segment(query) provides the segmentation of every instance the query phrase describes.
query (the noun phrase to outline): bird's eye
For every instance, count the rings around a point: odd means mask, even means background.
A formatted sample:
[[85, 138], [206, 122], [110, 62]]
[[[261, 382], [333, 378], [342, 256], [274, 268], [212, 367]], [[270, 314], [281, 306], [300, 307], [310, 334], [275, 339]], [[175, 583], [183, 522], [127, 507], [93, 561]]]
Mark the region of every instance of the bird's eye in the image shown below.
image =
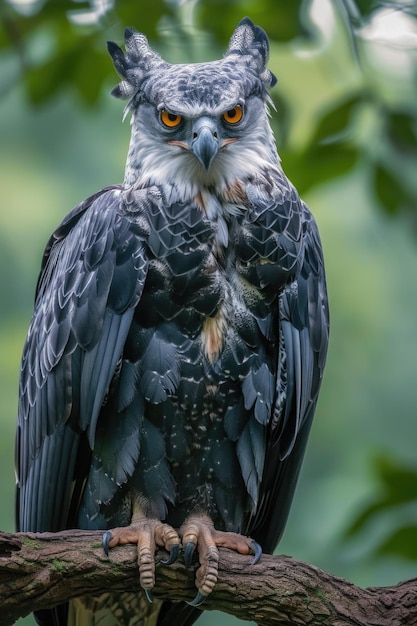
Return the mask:
[[161, 120], [164, 125], [170, 128], [174, 128], [178, 126], [181, 122], [182, 120], [182, 116], [177, 114], [171, 113], [165, 109], [164, 108], [161, 112]]
[[237, 124], [242, 118], [243, 114], [243, 110], [241, 106], [237, 105], [231, 109], [227, 111], [223, 114], [223, 119], [229, 124]]

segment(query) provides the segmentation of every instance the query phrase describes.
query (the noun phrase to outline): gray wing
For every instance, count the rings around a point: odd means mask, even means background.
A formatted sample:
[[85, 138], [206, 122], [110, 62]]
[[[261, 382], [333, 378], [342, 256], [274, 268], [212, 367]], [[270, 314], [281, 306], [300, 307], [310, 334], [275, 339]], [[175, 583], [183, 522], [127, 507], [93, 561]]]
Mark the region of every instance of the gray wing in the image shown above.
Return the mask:
[[38, 284], [34, 312], [22, 356], [19, 392], [18, 422], [16, 444], [17, 497], [17, 528], [23, 531], [55, 531], [74, 524], [85, 479], [88, 471], [98, 415], [121, 354], [146, 274], [146, 259], [128, 220], [119, 215], [120, 189], [112, 186], [91, 197], [72, 211], [52, 236], [46, 248]]
[[[265, 285], [274, 280], [282, 280], [278, 302], [277, 369], [274, 408], [266, 430], [267, 434], [264, 467], [259, 488], [259, 497], [256, 511], [249, 521], [248, 533], [261, 544], [265, 552], [273, 552], [283, 532], [293, 497], [316, 405], [325, 363], [328, 343], [329, 319], [325, 275], [321, 244], [316, 224], [312, 215], [288, 181], [283, 176], [281, 190], [282, 196], [276, 206], [265, 211], [264, 226], [265, 251], [272, 250], [271, 241], [275, 237], [275, 251], [269, 254], [272, 261], [274, 253], [279, 255], [279, 263], [264, 263], [258, 267], [258, 272], [264, 272], [263, 280]], [[277, 264], [280, 268], [280, 274], [276, 271]]]

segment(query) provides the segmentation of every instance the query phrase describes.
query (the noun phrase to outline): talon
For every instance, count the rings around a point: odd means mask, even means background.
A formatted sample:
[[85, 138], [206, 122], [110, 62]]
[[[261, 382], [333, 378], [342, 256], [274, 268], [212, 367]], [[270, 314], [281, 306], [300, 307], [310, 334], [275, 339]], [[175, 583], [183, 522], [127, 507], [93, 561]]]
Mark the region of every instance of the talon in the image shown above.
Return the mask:
[[207, 595], [203, 594], [199, 591], [198, 592], [193, 600], [189, 602], [185, 602], [190, 606], [197, 607], [201, 605], [204, 601], [206, 599]]
[[145, 595], [149, 603], [152, 604], [153, 602], [153, 596], [152, 591], [148, 589], [144, 589]]
[[139, 572], [139, 582], [145, 593], [147, 600], [152, 604], [153, 598], [151, 590], [155, 583], [155, 551], [157, 547], [164, 548], [169, 554], [168, 563], [174, 562], [178, 556], [180, 541], [178, 534], [171, 526], [164, 524], [159, 519], [148, 518], [139, 510], [132, 515], [132, 522], [130, 526], [116, 528], [104, 533], [102, 543], [104, 551], [108, 555], [110, 549], [118, 545], [124, 545], [132, 543], [137, 545], [137, 560]]
[[164, 565], [170, 565], [174, 563], [178, 559], [179, 551], [179, 544], [174, 544], [170, 547], [169, 556], [166, 560], [162, 560], [161, 563]]
[[262, 555], [262, 548], [257, 542], [253, 541], [252, 540], [251, 547], [254, 553], [254, 557], [250, 565], [254, 565], [258, 563]]
[[111, 541], [112, 537], [112, 532], [108, 530], [103, 534], [102, 543], [103, 549], [107, 557], [108, 555], [109, 557], [109, 542]]
[[187, 568], [188, 567], [190, 566], [192, 562], [192, 558], [196, 548], [196, 546], [193, 542], [188, 542], [185, 547], [184, 552], [184, 562]]
[[262, 553], [261, 546], [251, 538], [234, 532], [216, 530], [210, 518], [202, 514], [189, 516], [180, 529], [179, 533], [184, 547], [184, 563], [188, 568], [191, 564], [194, 552], [197, 549], [199, 566], [196, 571], [196, 586], [198, 590], [197, 596], [188, 604], [192, 606], [199, 606], [214, 589], [218, 579], [219, 553], [218, 548], [223, 547], [233, 550], [239, 554], [246, 555], [254, 554], [252, 564], [256, 564], [260, 560]]

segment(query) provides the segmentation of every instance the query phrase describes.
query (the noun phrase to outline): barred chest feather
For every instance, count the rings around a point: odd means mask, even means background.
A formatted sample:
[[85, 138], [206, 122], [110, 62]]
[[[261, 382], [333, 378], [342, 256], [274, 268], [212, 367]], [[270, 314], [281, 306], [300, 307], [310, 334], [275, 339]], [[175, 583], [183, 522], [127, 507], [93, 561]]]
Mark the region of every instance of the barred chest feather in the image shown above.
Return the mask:
[[259, 345], [259, 332], [268, 339], [271, 325], [270, 313], [273, 302], [276, 311], [277, 293], [294, 271], [299, 250], [300, 228], [291, 241], [281, 241], [290, 216], [264, 206], [260, 209], [251, 203], [242, 184], [237, 183], [219, 196], [212, 190], [202, 189], [190, 200], [183, 200], [173, 189], [156, 188], [131, 192], [122, 210], [134, 224], [149, 250], [149, 267], [142, 297], [136, 316], [141, 328], [150, 328], [171, 321], [190, 338], [199, 338], [203, 353], [212, 364], [219, 358], [229, 334], [234, 330], [250, 346]]
[[[111, 412], [117, 411], [126, 437], [126, 424], [130, 424], [132, 465], [138, 461], [122, 493], [129, 489], [148, 498], [153, 513], [175, 526], [181, 524], [185, 516], [195, 509], [207, 510], [219, 528], [243, 529], [257, 504], [265, 454], [265, 426], [271, 418], [275, 401], [279, 343], [278, 292], [284, 281], [289, 280], [296, 266], [299, 241], [284, 242], [279, 239], [285, 231], [291, 203], [282, 209], [270, 194], [269, 202], [264, 201], [268, 193], [259, 194], [261, 207], [250, 200], [250, 185], [248, 193], [234, 190], [220, 198], [207, 191], [189, 200], [176, 196], [172, 189], [160, 188], [123, 192], [119, 213], [130, 222], [130, 230], [145, 249], [148, 262], [142, 294], [134, 315], [120, 365], [109, 392], [109, 428], [115, 429]], [[107, 492], [102, 490], [102, 502], [116, 495], [117, 480], [112, 479]], [[90, 511], [87, 516], [98, 525], [103, 523], [98, 512]], [[103, 442], [106, 438], [106, 420], [102, 415]], [[123, 519], [112, 519], [110, 523], [125, 523]], [[97, 457], [97, 467], [102, 468], [102, 459]]]

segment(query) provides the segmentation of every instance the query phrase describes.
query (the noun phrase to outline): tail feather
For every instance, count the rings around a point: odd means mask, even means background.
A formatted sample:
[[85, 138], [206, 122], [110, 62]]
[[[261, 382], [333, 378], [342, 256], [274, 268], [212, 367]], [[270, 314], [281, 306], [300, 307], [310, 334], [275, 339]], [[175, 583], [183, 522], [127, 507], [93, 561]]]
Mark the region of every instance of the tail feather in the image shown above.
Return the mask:
[[68, 617], [67, 626], [157, 626], [158, 622], [158, 616], [162, 602], [155, 599], [151, 605], [146, 598], [143, 592], [136, 593], [106, 593], [96, 597], [84, 597], [73, 600], [69, 603]]
[[191, 626], [201, 616], [202, 612], [199, 608], [192, 607], [184, 602], [175, 603], [173, 602], [166, 601], [163, 602], [159, 612], [157, 626]]
[[40, 626], [192, 626], [201, 614], [201, 610], [190, 606], [184, 602], [161, 601], [155, 598], [151, 605], [142, 591], [137, 593], [105, 593], [95, 597], [89, 596], [74, 599], [67, 604], [54, 609], [40, 612], [36, 615], [37, 621]]

